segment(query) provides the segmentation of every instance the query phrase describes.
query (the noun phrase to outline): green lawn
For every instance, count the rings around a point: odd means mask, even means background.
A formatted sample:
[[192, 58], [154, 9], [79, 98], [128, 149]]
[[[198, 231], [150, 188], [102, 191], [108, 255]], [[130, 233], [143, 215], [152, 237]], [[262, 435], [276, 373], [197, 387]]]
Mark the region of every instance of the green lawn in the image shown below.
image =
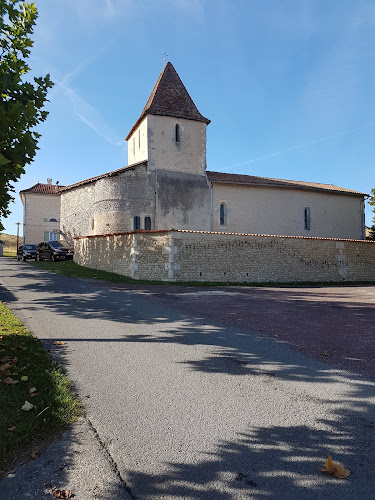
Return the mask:
[[[0, 477], [21, 461], [36, 457], [42, 445], [52, 440], [82, 413], [83, 408], [72, 389], [72, 383], [63, 373], [60, 366], [48, 355], [41, 341], [34, 337], [30, 333], [4, 304], [0, 302], [0, 459]], [[28, 411], [21, 410], [26, 400], [33, 407]]]
[[47, 261], [36, 262], [34, 261], [27, 261], [38, 268], [54, 272], [56, 273], [71, 277], [76, 277], [90, 279], [94, 279], [106, 281], [113, 283], [140, 283], [140, 281], [129, 278], [125, 276], [109, 272], [98, 270], [88, 268], [77, 264], [71, 260], [57, 262]]

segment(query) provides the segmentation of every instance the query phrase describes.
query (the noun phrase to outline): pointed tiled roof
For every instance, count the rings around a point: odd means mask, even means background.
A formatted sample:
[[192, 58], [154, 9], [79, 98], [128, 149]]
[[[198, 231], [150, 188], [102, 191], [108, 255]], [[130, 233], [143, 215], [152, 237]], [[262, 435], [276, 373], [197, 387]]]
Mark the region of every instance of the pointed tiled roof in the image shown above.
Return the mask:
[[126, 138], [127, 141], [140, 123], [147, 114], [176, 117], [203, 122], [209, 124], [210, 120], [201, 115], [186, 89], [172, 64], [169, 61], [160, 75], [152, 92], [139, 118], [131, 130]]
[[340, 187], [334, 185], [301, 181], [297, 181], [282, 179], [269, 178], [256, 176], [237, 174], [219, 172], [207, 171], [207, 176], [209, 181], [214, 183], [235, 184], [241, 184], [258, 186], [277, 187], [311, 190], [326, 191], [363, 196], [368, 196], [367, 194], [349, 189]]
[[59, 190], [65, 186], [40, 183], [38, 183], [33, 186], [32, 187], [25, 190], [20, 191], [20, 195], [22, 193], [27, 193], [46, 194], [50, 194], [54, 195], [59, 194]]

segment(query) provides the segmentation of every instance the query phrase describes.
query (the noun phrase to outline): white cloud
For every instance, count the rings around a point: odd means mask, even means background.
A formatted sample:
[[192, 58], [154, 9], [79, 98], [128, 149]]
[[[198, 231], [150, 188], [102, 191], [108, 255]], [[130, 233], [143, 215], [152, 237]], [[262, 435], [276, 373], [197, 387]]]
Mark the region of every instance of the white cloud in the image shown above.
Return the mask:
[[112, 0], [106, 0], [107, 15], [111, 17], [115, 15], [116, 13], [116, 11], [113, 3]]
[[[73, 71], [65, 76], [61, 81], [55, 80], [56, 87], [55, 85], [54, 94], [61, 90], [69, 100], [72, 105], [74, 115], [99, 136], [112, 145], [118, 147], [125, 147], [124, 141], [119, 138], [103, 120], [99, 115], [96, 109], [84, 100], [73, 88], [68, 85], [68, 81], [77, 73]], [[51, 92], [51, 101], [54, 96]]]
[[168, 3], [170, 3], [178, 9], [183, 11], [197, 18], [201, 21], [203, 21], [204, 15], [204, 5], [202, 0], [168, 0]]

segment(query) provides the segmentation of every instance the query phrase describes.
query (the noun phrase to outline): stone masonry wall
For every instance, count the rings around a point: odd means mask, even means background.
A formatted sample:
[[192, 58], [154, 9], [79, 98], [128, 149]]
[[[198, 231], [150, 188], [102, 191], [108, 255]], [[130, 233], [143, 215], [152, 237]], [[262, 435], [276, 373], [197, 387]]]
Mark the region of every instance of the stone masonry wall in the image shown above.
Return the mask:
[[375, 242], [356, 240], [346, 240], [219, 233], [184, 231], [140, 231], [114, 235], [81, 237], [75, 239], [75, 261], [84, 266], [110, 271], [143, 280], [235, 282], [330, 282], [375, 281]]

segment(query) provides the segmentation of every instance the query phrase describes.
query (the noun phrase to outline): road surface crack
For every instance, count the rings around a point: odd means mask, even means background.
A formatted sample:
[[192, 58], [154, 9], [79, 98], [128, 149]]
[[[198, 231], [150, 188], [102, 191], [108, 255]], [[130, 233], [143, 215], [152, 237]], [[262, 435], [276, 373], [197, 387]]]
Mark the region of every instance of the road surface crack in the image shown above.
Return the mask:
[[101, 438], [97, 430], [89, 418], [86, 417], [89, 427], [94, 434], [95, 438], [98, 442], [101, 449], [105, 455], [113, 471], [118, 478], [128, 494], [132, 500], [136, 500], [136, 498], [129, 487], [126, 482], [121, 475], [119, 468], [116, 462], [112, 456], [108, 448]]

